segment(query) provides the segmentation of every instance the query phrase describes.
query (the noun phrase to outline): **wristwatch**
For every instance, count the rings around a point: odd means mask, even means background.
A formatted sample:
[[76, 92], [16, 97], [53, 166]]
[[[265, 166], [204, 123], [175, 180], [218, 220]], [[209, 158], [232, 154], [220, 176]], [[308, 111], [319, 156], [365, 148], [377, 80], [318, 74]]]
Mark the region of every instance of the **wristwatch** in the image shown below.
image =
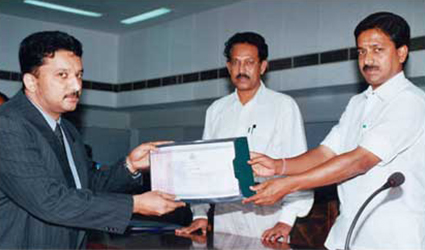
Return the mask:
[[131, 166], [126, 162], [128, 161], [124, 160], [122, 165], [123, 165], [128, 172], [132, 177], [133, 178], [135, 179], [140, 177], [143, 174], [139, 171], [131, 172], [129, 168]]

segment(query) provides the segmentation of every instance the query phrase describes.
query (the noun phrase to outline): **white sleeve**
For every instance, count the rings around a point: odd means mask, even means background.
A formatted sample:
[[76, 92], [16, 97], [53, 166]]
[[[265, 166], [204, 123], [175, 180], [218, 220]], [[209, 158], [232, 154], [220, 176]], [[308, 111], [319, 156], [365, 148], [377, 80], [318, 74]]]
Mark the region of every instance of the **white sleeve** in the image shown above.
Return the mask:
[[[281, 141], [279, 142], [282, 146], [280, 154], [282, 158], [292, 157], [303, 153], [307, 150], [304, 126], [302, 117], [299, 108], [295, 101], [291, 99], [290, 105], [287, 105], [282, 108], [282, 117], [279, 119], [280, 127], [278, 134]], [[306, 190], [293, 193], [285, 197], [282, 202], [281, 214], [279, 220], [291, 226], [294, 224], [297, 217], [304, 217], [309, 213], [314, 201], [314, 192], [311, 190]]]
[[282, 207], [280, 212], [281, 214], [279, 218], [279, 222], [284, 222], [292, 227], [294, 224], [297, 217], [305, 217], [310, 211], [313, 205], [314, 201], [314, 192], [311, 190], [307, 190], [303, 191], [299, 191], [288, 195], [283, 199], [282, 203]]
[[338, 155], [342, 153], [341, 142], [342, 135], [344, 130], [346, 130], [349, 124], [348, 118], [348, 113], [350, 113], [351, 106], [354, 105], [355, 101], [353, 101], [355, 97], [353, 97], [348, 104], [346, 108], [340, 118], [338, 122], [331, 130], [325, 138], [321, 143], [321, 145], [325, 145], [326, 146], [330, 149], [336, 154]]
[[210, 205], [208, 204], [193, 204], [192, 206], [191, 204], [191, 209], [193, 216], [193, 220], [201, 218], [203, 218], [207, 219], [207, 213], [210, 207]]
[[298, 106], [295, 101], [291, 99], [289, 105], [285, 105], [288, 107], [283, 107], [283, 111], [282, 116], [280, 120], [280, 128], [278, 132], [279, 134], [280, 144], [283, 145], [280, 153], [281, 157], [285, 158], [294, 157], [303, 153], [306, 152], [307, 148], [304, 125], [302, 117]]
[[213, 111], [213, 107], [212, 105], [207, 109], [206, 114], [204, 125], [204, 129], [202, 138], [203, 140], [212, 139], [213, 129], [213, 114], [212, 116]]
[[387, 107], [386, 107], [382, 116], [378, 121], [365, 131], [359, 145], [379, 157], [383, 162], [379, 165], [384, 165], [392, 160], [401, 152], [409, 147], [424, 133], [425, 115], [425, 106], [423, 100], [418, 98], [415, 96], [406, 95], [403, 99], [392, 103]]

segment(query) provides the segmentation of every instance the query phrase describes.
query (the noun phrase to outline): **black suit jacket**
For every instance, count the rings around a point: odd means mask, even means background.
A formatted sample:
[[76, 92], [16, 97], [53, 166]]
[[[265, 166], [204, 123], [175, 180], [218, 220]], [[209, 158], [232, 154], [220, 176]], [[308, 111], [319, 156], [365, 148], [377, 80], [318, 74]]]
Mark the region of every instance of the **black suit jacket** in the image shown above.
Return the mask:
[[[123, 233], [128, 224], [132, 214], [133, 202], [131, 195], [121, 193], [139, 184], [141, 180], [133, 179], [125, 167], [117, 165], [101, 171], [96, 171], [92, 169], [90, 161], [86, 155], [82, 140], [78, 132], [72, 124], [63, 118], [61, 123], [69, 142], [77, 170], [81, 180], [82, 188], [68, 187], [61, 166], [64, 162], [64, 156], [60, 149], [60, 145], [58, 140], [40, 112], [34, 107], [23, 93], [19, 93], [0, 107], [0, 249], [32, 248], [37, 249], [48, 248], [52, 249], [67, 248], [71, 246], [84, 247], [85, 229], [94, 229], [117, 233]], [[77, 230], [78, 236], [75, 242], [70, 236], [70, 230]]]

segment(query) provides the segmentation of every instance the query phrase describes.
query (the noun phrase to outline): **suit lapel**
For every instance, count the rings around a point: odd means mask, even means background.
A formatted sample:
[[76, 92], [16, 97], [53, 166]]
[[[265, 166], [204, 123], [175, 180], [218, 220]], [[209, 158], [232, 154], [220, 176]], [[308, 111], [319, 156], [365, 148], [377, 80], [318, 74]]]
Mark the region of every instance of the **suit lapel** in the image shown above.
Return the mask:
[[[56, 137], [53, 131], [37, 108], [31, 103], [23, 93], [18, 93], [18, 101], [21, 105], [18, 107], [23, 114], [23, 117], [36, 127], [37, 129], [46, 140], [48, 145], [44, 146], [50, 147], [55, 154], [60, 164], [68, 164], [66, 157], [61, 149], [62, 147], [60, 143]], [[60, 165], [56, 165], [57, 171], [64, 173]], [[62, 177], [65, 179], [65, 176]]]

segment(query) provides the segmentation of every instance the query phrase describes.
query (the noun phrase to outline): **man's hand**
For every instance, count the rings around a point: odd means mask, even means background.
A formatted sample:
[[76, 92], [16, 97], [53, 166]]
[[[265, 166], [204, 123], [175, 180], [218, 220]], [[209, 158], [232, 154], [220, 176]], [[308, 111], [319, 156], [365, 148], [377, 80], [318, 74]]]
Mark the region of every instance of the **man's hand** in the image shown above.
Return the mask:
[[281, 239], [283, 240], [279, 242], [281, 242], [288, 243], [289, 235], [291, 231], [292, 227], [287, 224], [282, 222], [277, 222], [274, 227], [266, 230], [263, 234], [261, 239], [263, 240], [261, 241], [278, 242], [280, 238]]
[[286, 177], [284, 178], [277, 178], [266, 181], [256, 186], [250, 187], [251, 190], [256, 191], [256, 194], [250, 197], [243, 200], [242, 203], [245, 204], [252, 202], [257, 205], [271, 205], [275, 203], [281, 199], [288, 194], [292, 192], [297, 191], [292, 189], [291, 184], [291, 180], [290, 182], [291, 177]]
[[[179, 234], [176, 233], [176, 235], [182, 237], [190, 239], [191, 241], [196, 243], [198, 244], [202, 244], [202, 245], [207, 243], [207, 237], [206, 235], [190, 233], [190, 234], [183, 233]], [[196, 247], [195, 248], [196, 250]]]
[[173, 211], [178, 208], [185, 206], [185, 202], [178, 202], [174, 201], [175, 196], [158, 191], [151, 191], [142, 194], [133, 196], [133, 213], [136, 213], [144, 215], [148, 215], [160, 216]]
[[250, 159], [247, 163], [251, 165], [254, 172], [257, 176], [265, 177], [277, 175], [281, 175], [283, 171], [284, 160], [282, 159], [273, 159], [263, 154], [258, 153], [254, 152], [250, 152], [251, 161]]
[[181, 236], [189, 235], [194, 232], [200, 229], [202, 231], [202, 235], [206, 235], [207, 231], [208, 224], [208, 220], [204, 218], [198, 218], [200, 219], [195, 219], [191, 224], [190, 226], [181, 228], [180, 229], [176, 229], [175, 232], [176, 235]]
[[[175, 235], [191, 239], [193, 241], [199, 244], [204, 244], [208, 241], [207, 240], [206, 234], [208, 229], [209, 231], [208, 223], [207, 219], [201, 218], [198, 219], [195, 219], [191, 224], [190, 226], [181, 228], [175, 230]], [[201, 235], [193, 233], [199, 230], [201, 230]]]
[[151, 142], [142, 144], [137, 147], [128, 155], [126, 159], [127, 167], [128, 167], [130, 172], [134, 173], [137, 171], [141, 171], [145, 170], [149, 168], [150, 162], [149, 155], [150, 157], [150, 151], [156, 150], [156, 146], [169, 143], [173, 142], [171, 141], [159, 141], [157, 142]]
[[262, 241], [263, 246], [267, 247], [265, 248], [277, 249], [286, 250], [290, 250], [292, 249], [290, 245], [288, 243], [282, 242], [276, 242], [266, 241]]

